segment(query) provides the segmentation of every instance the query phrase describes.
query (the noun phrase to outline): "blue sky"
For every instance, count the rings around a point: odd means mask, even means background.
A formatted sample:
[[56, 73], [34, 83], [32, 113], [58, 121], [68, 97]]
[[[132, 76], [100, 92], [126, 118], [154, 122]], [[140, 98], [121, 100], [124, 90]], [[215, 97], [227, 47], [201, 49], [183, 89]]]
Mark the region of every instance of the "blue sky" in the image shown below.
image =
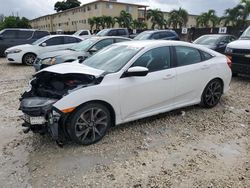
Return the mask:
[[[206, 11], [210, 9], [215, 9], [218, 15], [222, 15], [225, 9], [231, 8], [240, 2], [240, 0], [119, 0], [117, 1], [125, 2], [150, 5], [150, 8], [159, 8], [164, 11], [170, 11], [177, 8], [181, 7], [187, 10], [191, 14], [199, 14]], [[54, 4], [59, 0], [0, 0], [0, 14], [9, 15], [18, 13], [20, 16], [24, 16], [31, 19], [48, 14], [54, 13]], [[90, 2], [94, 0], [79, 0], [83, 3]]]

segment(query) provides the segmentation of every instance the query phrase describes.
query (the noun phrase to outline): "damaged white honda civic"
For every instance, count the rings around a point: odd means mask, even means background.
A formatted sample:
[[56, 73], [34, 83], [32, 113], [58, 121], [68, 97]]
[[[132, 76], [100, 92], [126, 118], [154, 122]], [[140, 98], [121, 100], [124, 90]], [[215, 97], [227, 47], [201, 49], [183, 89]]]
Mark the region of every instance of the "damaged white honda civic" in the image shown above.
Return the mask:
[[21, 96], [20, 110], [24, 113], [24, 120], [25, 132], [32, 131], [36, 133], [49, 133], [56, 140], [58, 144], [62, 144], [69, 139], [79, 144], [86, 145], [95, 143], [103, 138], [110, 127], [127, 122], [162, 113], [175, 109], [191, 105], [200, 104], [204, 107], [209, 108], [216, 106], [219, 102], [222, 95], [229, 90], [229, 86], [231, 79], [231, 61], [221, 54], [203, 47], [188, 43], [176, 41], [134, 41], [128, 42], [118, 43], [104, 49], [88, 59], [82, 64], [78, 62], [61, 64], [49, 67], [35, 74], [29, 85], [29, 89]]

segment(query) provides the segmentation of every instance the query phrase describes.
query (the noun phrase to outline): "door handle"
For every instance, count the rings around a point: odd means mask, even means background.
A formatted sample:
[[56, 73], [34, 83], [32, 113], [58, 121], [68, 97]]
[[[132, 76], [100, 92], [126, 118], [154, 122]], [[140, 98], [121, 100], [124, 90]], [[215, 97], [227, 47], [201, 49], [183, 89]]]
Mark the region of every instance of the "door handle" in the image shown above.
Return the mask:
[[174, 78], [176, 76], [173, 74], [169, 74], [165, 75], [163, 79], [166, 80], [168, 80]]

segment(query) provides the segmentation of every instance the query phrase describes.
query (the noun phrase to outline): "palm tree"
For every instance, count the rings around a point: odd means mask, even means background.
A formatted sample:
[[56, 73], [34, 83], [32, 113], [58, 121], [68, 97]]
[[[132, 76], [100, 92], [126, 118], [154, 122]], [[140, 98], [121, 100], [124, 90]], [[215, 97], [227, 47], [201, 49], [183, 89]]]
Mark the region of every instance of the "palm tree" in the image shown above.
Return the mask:
[[121, 18], [122, 22], [122, 26], [126, 28], [129, 28], [131, 24], [132, 20], [132, 15], [129, 13], [123, 10], [123, 11], [120, 12], [120, 16], [119, 17]]
[[151, 29], [154, 29], [157, 24], [159, 26], [162, 27], [164, 22], [164, 18], [163, 13], [158, 9], [156, 9], [154, 10], [151, 9], [147, 11], [147, 19], [151, 19], [150, 20], [152, 23]]
[[225, 26], [230, 25], [234, 26], [232, 27], [240, 26], [243, 20], [244, 15], [243, 14], [244, 7], [240, 4], [235, 7], [230, 9], [230, 8], [225, 10], [224, 16], [221, 19], [221, 21], [223, 21]]
[[170, 12], [169, 19], [168, 21], [169, 25], [173, 25], [174, 28], [177, 28], [178, 24], [181, 29], [182, 26], [186, 26], [186, 25], [188, 21], [188, 12], [184, 9], [180, 8], [177, 10], [173, 10]]
[[101, 23], [102, 19], [99, 17], [93, 17], [94, 23], [95, 21], [96, 29], [96, 30], [100, 30]]
[[119, 27], [122, 27], [123, 25], [123, 19], [120, 17], [115, 17], [115, 21], [118, 23]]
[[170, 12], [168, 21], [168, 25], [171, 26], [172, 24], [173, 29], [176, 29], [177, 28], [179, 23], [183, 21], [181, 19], [177, 12], [173, 11], [171, 12]]
[[140, 21], [135, 19], [135, 20], [132, 21], [131, 25], [132, 29], [147, 29], [147, 23], [143, 21]]
[[214, 27], [219, 23], [219, 19], [216, 14], [215, 10], [210, 10], [207, 12], [203, 13], [199, 16], [197, 18], [197, 27], [202, 26], [204, 26], [208, 28], [210, 25], [211, 22], [213, 27]]
[[88, 22], [90, 26], [90, 30], [92, 31], [95, 24], [95, 20], [93, 18], [90, 18], [89, 17]]

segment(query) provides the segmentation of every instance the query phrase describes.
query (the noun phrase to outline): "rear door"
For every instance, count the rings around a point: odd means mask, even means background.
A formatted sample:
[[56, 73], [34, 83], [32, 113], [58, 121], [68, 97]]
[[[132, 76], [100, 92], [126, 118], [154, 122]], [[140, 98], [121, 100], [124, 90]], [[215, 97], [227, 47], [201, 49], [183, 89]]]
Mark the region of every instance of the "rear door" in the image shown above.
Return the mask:
[[54, 51], [64, 49], [66, 49], [67, 47], [65, 48], [64, 43], [64, 36], [57, 36], [53, 37], [43, 42], [47, 44], [46, 45], [44, 48], [41, 43], [39, 47], [39, 51], [38, 55], [39, 55], [46, 52]]
[[204, 88], [208, 82], [210, 78], [212, 68], [211, 66], [211, 62], [208, 61], [210, 60], [205, 60], [205, 58], [203, 54], [198, 49], [190, 47], [182, 46], [176, 46], [174, 47], [175, 51], [175, 62], [177, 78], [176, 87], [176, 102], [178, 107], [178, 105], [182, 106], [182, 105], [194, 103], [195, 101], [199, 100], [201, 91], [203, 91]]
[[21, 30], [17, 31], [17, 36], [16, 41], [17, 45], [26, 44], [30, 44], [32, 43], [31, 39], [33, 35], [34, 31], [30, 30], [31, 31], [27, 30]]
[[70, 36], [64, 36], [64, 44], [61, 49], [64, 49], [69, 48], [76, 44], [77, 43], [81, 42], [83, 40]]

